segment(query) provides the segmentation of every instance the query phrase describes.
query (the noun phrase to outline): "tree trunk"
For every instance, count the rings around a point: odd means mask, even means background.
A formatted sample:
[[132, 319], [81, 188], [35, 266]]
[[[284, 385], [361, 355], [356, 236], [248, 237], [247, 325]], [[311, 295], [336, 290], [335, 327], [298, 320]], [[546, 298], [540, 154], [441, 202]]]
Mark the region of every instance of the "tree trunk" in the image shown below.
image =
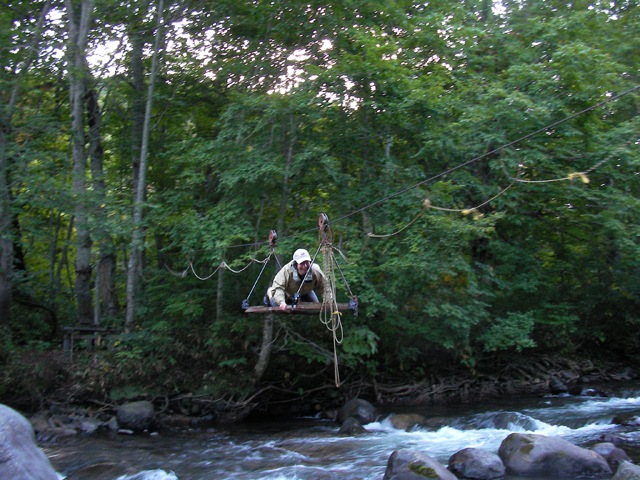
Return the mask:
[[258, 359], [254, 368], [254, 379], [256, 383], [260, 381], [264, 375], [268, 366], [273, 344], [273, 334], [274, 314], [268, 314], [265, 318], [263, 326], [263, 337]]
[[284, 225], [286, 210], [286, 206], [288, 202], [289, 192], [289, 181], [291, 177], [291, 167], [293, 163], [294, 150], [297, 139], [297, 134], [295, 120], [295, 115], [291, 114], [290, 117], [290, 128], [289, 143], [287, 147], [286, 161], [284, 170], [282, 187], [281, 204], [277, 223], [278, 233], [285, 233]]
[[127, 301], [125, 327], [125, 331], [132, 331], [135, 325], [136, 294], [139, 289], [141, 261], [144, 235], [142, 226], [143, 212], [143, 203], [145, 198], [147, 157], [148, 152], [153, 94], [158, 68], [158, 60], [162, 34], [162, 19], [164, 7], [164, 0], [158, 0], [157, 21], [150, 79], [148, 87], [142, 136], [139, 165], [138, 182], [136, 186], [132, 221], [133, 232], [130, 246], [129, 259], [127, 270], [127, 284], [126, 293]]
[[73, 189], [76, 230], [76, 255], [75, 290], [78, 320], [80, 324], [91, 324], [93, 315], [91, 296], [91, 240], [88, 217], [86, 176], [87, 158], [85, 146], [84, 117], [85, 104], [84, 100], [85, 82], [88, 71], [86, 60], [86, 50], [88, 34], [94, 7], [92, 0], [81, 0], [79, 7], [80, 11], [76, 13], [76, 6], [72, 0], [66, 0], [68, 21], [69, 39], [68, 49], [71, 116], [72, 155], [73, 163], [72, 171], [73, 181]]
[[[139, 183], [141, 150], [144, 126], [145, 104], [143, 53], [145, 43], [143, 34], [138, 30], [129, 30], [129, 37], [131, 41], [130, 82], [132, 87], [131, 139], [132, 188], [134, 203]], [[129, 305], [131, 305], [131, 315], [133, 315], [134, 297], [137, 289], [142, 280], [140, 273], [142, 269], [142, 258], [139, 249], [131, 249], [125, 257], [127, 261], [125, 267], [127, 271], [127, 290], [126, 295], [127, 315], [129, 315]], [[133, 271], [129, 271], [129, 263], [133, 267]]]
[[[93, 207], [92, 209], [96, 220], [95, 235], [98, 246], [98, 258], [95, 279], [95, 293], [94, 324], [100, 324], [102, 311], [109, 316], [117, 314], [117, 298], [115, 294], [115, 249], [107, 226], [108, 222], [106, 192], [103, 163], [103, 151], [101, 135], [101, 123], [102, 117], [98, 101], [98, 94], [92, 84], [86, 91], [86, 95], [89, 131], [89, 139], [90, 165], [94, 195]], [[94, 80], [90, 79], [93, 85]]]
[[218, 272], [217, 290], [216, 297], [216, 322], [220, 322], [222, 320], [223, 310], [223, 298], [224, 276], [224, 269], [219, 267]]
[[48, 305], [53, 306], [55, 302], [58, 286], [56, 283], [56, 260], [58, 248], [58, 242], [59, 236], [62, 226], [62, 221], [60, 212], [51, 212], [49, 220], [50, 220], [50, 231], [49, 258], [49, 283], [47, 288], [48, 294]]
[[[66, 239], [63, 246], [60, 256], [60, 260], [58, 266], [56, 270], [55, 275], [54, 285], [56, 289], [53, 293], [51, 298], [53, 299], [57, 298], [58, 290], [61, 290], [62, 280], [61, 282], [62, 272], [63, 268], [68, 267], [68, 255], [69, 247], [72, 242], [75, 218], [71, 217], [67, 228], [67, 232]], [[72, 281], [69, 281], [69, 287], [72, 291]], [[67, 275], [70, 277], [70, 274]]]
[[144, 126], [145, 108], [144, 95], [145, 97], [144, 86], [143, 51], [145, 43], [142, 33], [135, 31], [130, 31], [129, 36], [131, 43], [130, 80], [132, 89], [131, 142], [132, 190], [134, 193], [139, 183], [140, 165], [140, 156]]
[[4, 124], [0, 126], [0, 327], [9, 325], [12, 300], [13, 261], [13, 240], [11, 234], [12, 218], [8, 175], [9, 167], [8, 169], [9, 160], [6, 147], [6, 137], [8, 125]]

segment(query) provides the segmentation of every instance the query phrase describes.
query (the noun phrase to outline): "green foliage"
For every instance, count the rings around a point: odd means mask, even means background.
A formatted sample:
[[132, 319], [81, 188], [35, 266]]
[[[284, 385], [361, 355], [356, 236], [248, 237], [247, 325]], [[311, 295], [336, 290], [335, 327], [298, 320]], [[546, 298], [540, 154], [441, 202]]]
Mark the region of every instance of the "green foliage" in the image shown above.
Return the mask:
[[10, 358], [11, 354], [15, 348], [13, 342], [11, 332], [8, 327], [2, 326], [0, 329], [0, 366], [4, 366]]
[[137, 386], [125, 385], [126, 386], [119, 387], [117, 386], [111, 389], [109, 393], [110, 398], [115, 402], [124, 402], [134, 400], [145, 397], [149, 392], [145, 388]]
[[[573, 313], [574, 307], [566, 304], [558, 305], [546, 305], [536, 313], [537, 318], [536, 335], [541, 340], [536, 340], [537, 343], [552, 351], [556, 351], [569, 354], [575, 350], [575, 344], [571, 341], [576, 331], [576, 325], [578, 321], [578, 317]], [[593, 336], [597, 332], [590, 332]]]
[[59, 388], [66, 383], [68, 375], [64, 363], [62, 352], [56, 351], [42, 351], [34, 350], [29, 347], [18, 347], [11, 350], [11, 356], [4, 362], [0, 376], [0, 402], [29, 410], [42, 408], [42, 403], [49, 395], [55, 396]]
[[[238, 306], [247, 297], [270, 250], [265, 242], [270, 229], [278, 229], [277, 256], [287, 260], [296, 247], [317, 248], [318, 213], [328, 213], [343, 274], [360, 302], [360, 318], [344, 322], [344, 340], [337, 350], [343, 368], [378, 375], [396, 368], [419, 375], [459, 366], [473, 368], [485, 356], [526, 350], [567, 353], [610, 349], [631, 356], [640, 342], [637, 313], [640, 300], [638, 198], [637, 91], [593, 109], [636, 86], [640, 36], [636, 9], [617, 3], [503, 2], [504, 14], [491, 11], [490, 2], [354, 2], [323, 5], [258, 1], [248, 3], [224, 1], [197, 6], [175, 4], [181, 23], [167, 22], [168, 38], [154, 104], [144, 216], [144, 266], [138, 283], [137, 329], [116, 341], [113, 349], [79, 366], [75, 374], [92, 391], [118, 400], [151, 391], [195, 390], [249, 392], [262, 338], [261, 321], [241, 315]], [[17, 77], [22, 45], [31, 45], [36, 17], [19, 7], [0, 14], [0, 45], [5, 53], [0, 80], [0, 122], [5, 122], [10, 93], [21, 81], [11, 122], [3, 124], [1, 192], [11, 203], [1, 217], [15, 246], [12, 319], [0, 331], [0, 361], [9, 362], [21, 346], [46, 350], [62, 325], [75, 324], [75, 239], [71, 168], [68, 158], [70, 119], [64, 62], [54, 53], [64, 41], [59, 24], [48, 24], [33, 67]], [[106, 243], [116, 259], [113, 287], [116, 306], [102, 325], [122, 329], [131, 225], [133, 166], [140, 152], [132, 136], [144, 97], [144, 85], [133, 85], [132, 42], [119, 42], [113, 70], [93, 68], [101, 108], [102, 176], [87, 170], [86, 205], [102, 202], [90, 213], [94, 272]], [[332, 371], [333, 339], [322, 325], [284, 320], [277, 325], [270, 381], [281, 381], [283, 374]], [[145, 53], [153, 33], [139, 5], [110, 8], [107, 1], [98, 12], [90, 44], [102, 46], [138, 34]], [[258, 305], [276, 267], [269, 265], [249, 300]], [[99, 196], [99, 178], [105, 182], [104, 198]], [[337, 278], [341, 299], [349, 295]]]
[[478, 336], [478, 341], [483, 346], [484, 351], [491, 352], [514, 349], [519, 352], [527, 348], [534, 348], [536, 344], [531, 337], [532, 332], [535, 322], [532, 312], [526, 313], [508, 313], [505, 317], [493, 319], [488, 329]]
[[379, 338], [375, 333], [365, 326], [357, 327], [355, 325], [349, 327], [344, 338], [340, 346], [341, 352], [340, 356], [347, 366], [354, 367], [359, 364], [363, 364], [374, 355], [377, 354]]

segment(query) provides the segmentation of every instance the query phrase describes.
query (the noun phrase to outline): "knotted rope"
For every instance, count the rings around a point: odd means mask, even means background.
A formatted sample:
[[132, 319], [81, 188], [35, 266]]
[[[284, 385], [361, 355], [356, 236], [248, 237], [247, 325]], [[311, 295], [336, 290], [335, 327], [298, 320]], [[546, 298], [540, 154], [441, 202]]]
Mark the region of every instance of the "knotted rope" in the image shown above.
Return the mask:
[[323, 255], [323, 270], [325, 277], [323, 296], [323, 303], [320, 312], [320, 321], [331, 331], [333, 339], [334, 367], [334, 374], [336, 387], [340, 386], [340, 379], [338, 361], [337, 348], [342, 342], [344, 337], [344, 333], [339, 309], [336, 296], [335, 271], [335, 262], [332, 245], [333, 235], [329, 226], [327, 216], [322, 214], [319, 221], [320, 231], [321, 248]]

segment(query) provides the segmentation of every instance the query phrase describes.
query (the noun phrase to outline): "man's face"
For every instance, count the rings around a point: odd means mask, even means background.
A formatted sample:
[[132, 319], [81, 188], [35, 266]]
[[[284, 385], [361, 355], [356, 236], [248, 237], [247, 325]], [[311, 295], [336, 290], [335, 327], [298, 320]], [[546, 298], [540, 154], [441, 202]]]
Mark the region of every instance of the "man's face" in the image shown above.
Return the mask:
[[310, 267], [310, 261], [304, 261], [302, 262], [298, 262], [297, 265], [297, 271], [300, 277], [303, 278], [307, 273]]

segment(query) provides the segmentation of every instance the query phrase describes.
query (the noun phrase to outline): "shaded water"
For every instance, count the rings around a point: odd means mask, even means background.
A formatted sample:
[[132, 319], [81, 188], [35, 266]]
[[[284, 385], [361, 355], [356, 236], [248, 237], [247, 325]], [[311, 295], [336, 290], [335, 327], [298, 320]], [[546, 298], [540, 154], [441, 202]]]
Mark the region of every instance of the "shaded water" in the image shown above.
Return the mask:
[[[42, 447], [63, 479], [82, 466], [104, 462], [117, 463], [124, 473], [108, 477], [114, 480], [194, 480], [217, 479], [250, 480], [264, 479], [279, 480], [347, 480], [382, 479], [388, 458], [394, 450], [404, 448], [420, 450], [446, 465], [451, 455], [466, 447], [481, 448], [496, 454], [503, 439], [512, 432], [527, 432], [561, 437], [581, 446], [590, 446], [606, 433], [616, 434], [624, 439], [622, 447], [636, 464], [640, 459], [640, 431], [613, 425], [611, 421], [615, 415], [640, 415], [640, 386], [633, 386], [607, 397], [557, 397], [505, 400], [447, 408], [415, 407], [403, 411], [421, 414], [428, 418], [439, 418], [444, 426], [432, 431], [419, 427], [408, 432], [394, 429], [387, 416], [401, 411], [385, 412], [380, 421], [366, 425], [368, 434], [354, 437], [338, 436], [339, 426], [333, 422], [309, 418], [296, 419], [285, 423], [263, 422], [250, 422], [221, 429], [135, 436], [89, 434]], [[520, 480], [508, 476], [506, 480]]]

